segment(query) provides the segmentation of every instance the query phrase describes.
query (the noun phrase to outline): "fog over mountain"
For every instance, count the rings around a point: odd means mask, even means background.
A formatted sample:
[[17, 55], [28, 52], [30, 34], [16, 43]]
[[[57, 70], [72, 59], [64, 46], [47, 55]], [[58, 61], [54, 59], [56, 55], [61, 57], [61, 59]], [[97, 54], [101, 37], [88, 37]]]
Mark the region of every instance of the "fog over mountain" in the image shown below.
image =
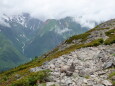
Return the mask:
[[[93, 21], [100, 22], [105, 21], [110, 19], [115, 18], [115, 10], [114, 12], [115, 6], [115, 0], [84, 0], [0, 0], [0, 17], [3, 14], [11, 15], [15, 15], [23, 13], [28, 13], [33, 17], [43, 20], [50, 19], [58, 19], [63, 18], [68, 16], [75, 17], [82, 17], [82, 21], [81, 19], [80, 21], [81, 24], [85, 24], [84, 20], [85, 21]], [[2, 21], [1, 23], [3, 23]]]

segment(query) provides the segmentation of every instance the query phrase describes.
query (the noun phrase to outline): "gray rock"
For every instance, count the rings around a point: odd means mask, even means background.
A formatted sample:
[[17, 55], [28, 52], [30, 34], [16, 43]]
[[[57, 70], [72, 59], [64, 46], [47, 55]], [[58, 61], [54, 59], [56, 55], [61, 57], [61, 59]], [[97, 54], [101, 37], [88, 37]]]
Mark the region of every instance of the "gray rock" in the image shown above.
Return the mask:
[[53, 82], [48, 82], [47, 81], [46, 86], [54, 86], [52, 85], [57, 86], [61, 86], [57, 83]]
[[105, 63], [103, 67], [105, 69], [110, 68], [114, 66], [115, 66], [112, 60], [110, 61]]
[[45, 69], [43, 69], [39, 67], [34, 67], [36, 68], [30, 68], [30, 72], [36, 72], [44, 70]]
[[104, 80], [103, 82], [102, 80], [102, 84], [106, 86], [112, 86], [112, 83], [107, 80]]

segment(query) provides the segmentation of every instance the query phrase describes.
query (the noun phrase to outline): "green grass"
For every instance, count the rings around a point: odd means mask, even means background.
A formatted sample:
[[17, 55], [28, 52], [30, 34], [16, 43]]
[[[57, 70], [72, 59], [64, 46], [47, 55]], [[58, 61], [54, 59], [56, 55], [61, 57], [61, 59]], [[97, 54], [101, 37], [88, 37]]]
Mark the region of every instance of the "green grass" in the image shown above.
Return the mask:
[[32, 86], [36, 85], [37, 80], [38, 80], [42, 83], [46, 81], [45, 80], [49, 75], [49, 70], [44, 70], [46, 71], [41, 71], [37, 72], [33, 73], [35, 72], [29, 74], [29, 75], [18, 80], [14, 82], [12, 82], [14, 83], [9, 86]]
[[109, 38], [105, 40], [104, 44], [107, 45], [109, 45], [115, 43], [115, 29], [112, 29], [110, 30], [105, 33]]
[[114, 56], [115, 56], [115, 54], [111, 54]]
[[104, 33], [106, 34], [106, 35], [110, 37], [114, 35], [112, 34], [115, 34], [115, 29], [112, 29]]
[[112, 82], [113, 85], [115, 85], [115, 81], [113, 80], [112, 79], [113, 76], [115, 76], [115, 71], [109, 74], [109, 78]]
[[107, 45], [109, 45], [115, 43], [115, 35], [112, 36], [105, 40], [104, 44]]
[[83, 33], [85, 34], [76, 35], [71, 37], [64, 42], [68, 44], [71, 43], [72, 43], [73, 40], [76, 40], [81, 39], [81, 42], [86, 41], [88, 36], [91, 34], [89, 33]]
[[90, 47], [97, 46], [103, 44], [104, 40], [103, 42], [103, 39], [98, 39], [96, 40], [95, 40], [91, 42], [84, 45], [86, 47]]
[[89, 79], [91, 77], [88, 75], [84, 77], [87, 79]]

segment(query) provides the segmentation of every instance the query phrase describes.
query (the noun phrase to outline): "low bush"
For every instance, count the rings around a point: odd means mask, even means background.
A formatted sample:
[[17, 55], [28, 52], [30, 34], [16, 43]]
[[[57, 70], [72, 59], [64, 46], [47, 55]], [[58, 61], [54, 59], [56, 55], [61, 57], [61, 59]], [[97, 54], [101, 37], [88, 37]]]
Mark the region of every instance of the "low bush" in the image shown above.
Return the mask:
[[105, 40], [104, 44], [107, 45], [109, 45], [115, 43], [115, 35], [112, 36]]
[[66, 40], [65, 43], [70, 44], [68, 43], [72, 43], [73, 40], [76, 40], [81, 39], [81, 42], [86, 41], [88, 36], [91, 34], [89, 33], [86, 32], [86, 33], [78, 35], [73, 36]]
[[99, 39], [95, 40], [91, 42], [84, 45], [84, 47], [90, 47], [97, 46], [103, 43], [104, 42], [103, 39]]
[[25, 77], [23, 77], [23, 78], [18, 80], [14, 82], [13, 83], [11, 86], [32, 86], [36, 85], [37, 80], [39, 80], [41, 82], [45, 82], [45, 80], [49, 75], [49, 70], [43, 70], [45, 71], [41, 71], [33, 73], [33, 72], [29, 75]]
[[115, 76], [115, 71], [109, 74], [109, 78], [111, 81], [113, 85], [114, 86], [115, 85], [115, 81], [111, 78], [114, 76]]
[[115, 29], [112, 29], [104, 33], [106, 34], [106, 35], [110, 37], [114, 35], [112, 34], [115, 34]]

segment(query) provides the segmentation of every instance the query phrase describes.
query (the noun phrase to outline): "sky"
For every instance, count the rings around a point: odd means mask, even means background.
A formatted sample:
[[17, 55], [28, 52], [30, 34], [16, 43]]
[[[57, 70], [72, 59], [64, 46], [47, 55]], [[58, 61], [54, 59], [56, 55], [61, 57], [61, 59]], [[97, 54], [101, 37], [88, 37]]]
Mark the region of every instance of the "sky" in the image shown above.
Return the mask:
[[115, 0], [0, 0], [0, 14], [15, 15], [23, 13], [30, 13], [30, 15], [36, 18], [43, 19], [41, 20], [52, 19], [58, 19], [63, 18], [68, 16], [75, 17], [81, 17], [82, 15], [83, 20], [88, 20], [100, 22], [98, 21], [105, 21], [110, 19], [115, 18]]

